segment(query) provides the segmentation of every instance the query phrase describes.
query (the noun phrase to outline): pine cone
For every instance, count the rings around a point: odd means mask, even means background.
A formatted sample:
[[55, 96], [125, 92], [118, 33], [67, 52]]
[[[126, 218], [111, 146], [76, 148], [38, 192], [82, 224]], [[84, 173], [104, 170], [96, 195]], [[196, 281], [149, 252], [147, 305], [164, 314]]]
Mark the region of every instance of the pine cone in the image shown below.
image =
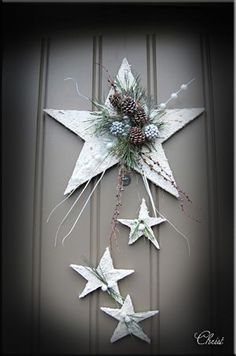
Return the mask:
[[122, 98], [122, 97], [120, 93], [117, 92], [109, 96], [109, 100], [113, 107], [117, 109], [118, 107], [119, 109], [121, 104]]
[[144, 133], [141, 128], [137, 127], [131, 127], [130, 131], [129, 132], [129, 141], [135, 145], [141, 145], [145, 142], [146, 138], [145, 134]]
[[133, 119], [133, 120], [137, 125], [142, 126], [149, 121], [148, 120], [148, 119], [144, 110], [143, 107], [139, 106], [136, 110], [136, 113]]
[[122, 101], [121, 104], [121, 109], [124, 114], [133, 116], [135, 114], [136, 108], [136, 104], [134, 100], [129, 96], [125, 96]]

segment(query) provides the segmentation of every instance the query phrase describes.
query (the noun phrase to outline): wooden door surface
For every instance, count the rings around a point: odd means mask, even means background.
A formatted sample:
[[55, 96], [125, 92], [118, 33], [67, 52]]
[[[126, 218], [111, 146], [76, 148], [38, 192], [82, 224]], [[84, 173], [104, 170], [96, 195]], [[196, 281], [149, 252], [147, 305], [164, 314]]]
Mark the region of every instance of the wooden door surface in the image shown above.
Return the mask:
[[[94, 6], [60, 7], [57, 13], [50, 7], [42, 9], [23, 25], [17, 35], [6, 28], [6, 34], [3, 79], [5, 170], [3, 182], [5, 198], [4, 203], [5, 218], [3, 248], [3, 280], [5, 287], [3, 302], [6, 352], [36, 352], [46, 354], [202, 354], [232, 352], [232, 198], [232, 27], [231, 8], [229, 4], [216, 7], [199, 6]], [[205, 107], [204, 113], [164, 143], [165, 152], [177, 182], [190, 196], [193, 204], [187, 203], [183, 213], [177, 199], [152, 184], [151, 188], [158, 208], [190, 241], [190, 256], [184, 238], [167, 222], [154, 229], [161, 247], [159, 251], [145, 239], [139, 239], [133, 246], [128, 246], [128, 229], [119, 224], [118, 247], [113, 246], [112, 257], [116, 268], [134, 269], [135, 273], [119, 282], [122, 295], [131, 294], [136, 311], [157, 309], [161, 312], [151, 319], [146, 320], [141, 324], [153, 342], [149, 345], [134, 337], [127, 337], [112, 345], [109, 341], [117, 322], [99, 310], [101, 306], [115, 307], [115, 303], [101, 290], [81, 299], [77, 299], [86, 281], [69, 267], [70, 263], [83, 264], [85, 259], [95, 266], [108, 245], [114, 207], [118, 168], [114, 167], [107, 171], [63, 248], [60, 241], [72, 225], [97, 180], [93, 179], [88, 188], [63, 225], [55, 248], [54, 241], [57, 228], [83, 187], [79, 189], [56, 210], [48, 224], [47, 218], [52, 208], [60, 201], [83, 144], [82, 139], [43, 113], [43, 108], [87, 110], [93, 109], [89, 102], [78, 96], [72, 83], [63, 80], [67, 77], [73, 77], [78, 81], [81, 92], [90, 97], [106, 97], [109, 89], [104, 70], [97, 63], [104, 65], [114, 77], [124, 57], [128, 59], [133, 71], [140, 74], [142, 84], [158, 103], [165, 101], [179, 86], [194, 77], [196, 81], [181, 96], [170, 104], [170, 108]], [[152, 210], [140, 175], [131, 174], [131, 184], [124, 189], [120, 217], [135, 218], [143, 196]], [[224, 346], [198, 346], [193, 334], [204, 330], [210, 330], [220, 337], [225, 337]], [[19, 9], [13, 17], [17, 22], [24, 14]], [[6, 19], [13, 14], [5, 8]], [[217, 28], [220, 18], [224, 26]]]

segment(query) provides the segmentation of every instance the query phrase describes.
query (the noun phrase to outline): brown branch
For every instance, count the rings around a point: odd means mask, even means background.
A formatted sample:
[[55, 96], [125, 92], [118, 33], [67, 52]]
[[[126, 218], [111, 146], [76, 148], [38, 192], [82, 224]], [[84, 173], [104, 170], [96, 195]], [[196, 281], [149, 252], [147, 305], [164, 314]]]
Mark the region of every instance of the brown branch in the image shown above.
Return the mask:
[[[142, 153], [142, 157], [144, 161], [149, 167], [152, 171], [153, 170], [163, 177], [166, 181], [168, 181], [177, 189], [178, 193], [180, 193], [185, 197], [188, 202], [192, 203], [192, 201], [189, 197], [189, 195], [180, 188], [172, 178], [170, 174], [166, 172], [159, 162], [156, 160], [155, 162], [151, 156], [146, 154]], [[160, 171], [160, 172], [155, 169], [153, 165], [157, 165], [159, 167]], [[153, 164], [148, 163], [145, 157], [147, 157], [152, 163]]]
[[110, 236], [110, 246], [112, 249], [112, 242], [113, 238], [115, 238], [116, 246], [118, 247], [117, 241], [117, 237], [116, 233], [118, 232], [117, 225], [117, 220], [120, 213], [120, 208], [122, 205], [121, 199], [122, 197], [122, 192], [124, 189], [123, 184], [124, 172], [124, 167], [122, 166], [119, 167], [118, 176], [118, 181], [116, 191], [116, 203], [114, 211], [111, 222], [112, 228]]
[[[189, 197], [175, 182], [172, 178], [170, 174], [167, 173], [158, 161], [154, 161], [151, 156], [141, 153], [142, 160], [147, 164], [150, 169], [154, 171], [159, 175], [165, 180], [170, 182], [177, 190], [180, 195], [179, 199], [180, 203], [180, 207], [183, 213], [188, 217], [196, 222], [200, 222], [200, 220], [192, 216], [186, 212], [184, 205], [184, 200], [182, 196], [181, 198], [181, 194], [185, 197], [188, 202], [192, 203], [192, 201]], [[156, 164], [159, 167], [160, 171], [158, 171], [155, 167]], [[148, 162], [146, 158], [147, 158], [153, 163]]]
[[97, 65], [101, 66], [104, 71], [105, 71], [108, 76], [107, 80], [108, 82], [111, 86], [116, 92], [116, 85], [114, 84], [114, 80], [110, 74], [108, 70], [105, 66], [100, 63], [96, 62]]

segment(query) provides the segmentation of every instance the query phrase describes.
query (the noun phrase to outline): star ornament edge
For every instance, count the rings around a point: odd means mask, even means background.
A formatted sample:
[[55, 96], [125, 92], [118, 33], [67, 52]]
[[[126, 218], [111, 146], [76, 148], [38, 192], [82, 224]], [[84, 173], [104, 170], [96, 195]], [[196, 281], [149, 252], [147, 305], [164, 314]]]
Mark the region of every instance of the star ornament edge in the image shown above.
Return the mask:
[[[44, 112], [62, 124], [80, 137], [85, 141], [76, 163], [71, 177], [65, 190], [64, 195], [72, 193], [83, 184], [99, 174], [116, 165], [120, 160], [108, 153], [113, 141], [109, 137], [103, 136], [97, 136], [92, 132], [90, 119], [94, 117], [93, 113], [99, 113], [99, 111], [89, 111], [44, 109]], [[175, 180], [164, 151], [162, 144], [169, 138], [203, 113], [204, 108], [189, 108], [187, 109], [166, 109], [162, 119], [167, 122], [161, 133], [162, 137], [157, 139], [154, 143], [156, 150], [151, 152], [154, 159], [159, 159], [171, 179], [175, 184]], [[156, 185], [177, 198], [180, 196], [175, 186], [153, 171], [148, 166], [144, 165], [144, 173], [149, 180]], [[124, 80], [124, 73], [128, 74], [130, 81], [135, 80], [131, 71], [130, 66], [126, 58], [124, 58], [118, 72], [118, 76], [120, 80]], [[109, 97], [113, 89], [111, 88], [104, 104], [109, 105]], [[141, 173], [140, 168], [133, 168], [136, 172]]]
[[79, 298], [82, 298], [86, 296], [99, 288], [111, 295], [119, 304], [123, 304], [122, 296], [121, 296], [118, 285], [118, 281], [130, 275], [136, 271], [132, 269], [120, 269], [114, 268], [113, 261], [110, 252], [109, 247], [106, 247], [105, 251], [100, 259], [100, 260], [96, 269], [92, 269], [91, 267], [82, 265], [70, 264], [70, 267], [87, 280], [87, 282], [82, 292], [80, 293]]
[[133, 335], [149, 343], [151, 342], [151, 339], [146, 335], [142, 329], [139, 324], [141, 321], [156, 315], [159, 313], [159, 310], [155, 310], [143, 312], [135, 312], [133, 305], [132, 300], [129, 294], [125, 298], [124, 304], [119, 308], [102, 307], [100, 308], [103, 312], [112, 317], [118, 321], [118, 323], [111, 337], [110, 342], [113, 343], [123, 338], [128, 335]]
[[[159, 225], [164, 222], [167, 221], [165, 218], [159, 217], [150, 217], [149, 212], [147, 208], [145, 199], [143, 198], [142, 197], [142, 202], [140, 207], [139, 212], [138, 218], [132, 219], [123, 219], [121, 218], [117, 219], [120, 223], [130, 228], [129, 239], [128, 244], [130, 245], [136, 242], [139, 238], [143, 236], [153, 243], [154, 246], [158, 249], [160, 249], [160, 246], [156, 238], [152, 229], [151, 230], [152, 226]], [[145, 224], [146, 230], [142, 228], [143, 229], [138, 230], [138, 227], [144, 224]]]

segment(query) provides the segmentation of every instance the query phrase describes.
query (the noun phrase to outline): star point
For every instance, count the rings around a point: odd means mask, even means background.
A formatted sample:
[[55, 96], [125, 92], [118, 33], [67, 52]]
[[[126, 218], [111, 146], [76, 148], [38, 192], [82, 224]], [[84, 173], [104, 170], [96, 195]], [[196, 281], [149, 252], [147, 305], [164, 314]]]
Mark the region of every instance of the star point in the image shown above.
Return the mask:
[[127, 295], [126, 299], [125, 299], [124, 303], [120, 309], [115, 308], [101, 307], [101, 310], [110, 316], [114, 318], [119, 321], [119, 322], [111, 338], [111, 343], [112, 343], [128, 335], [133, 335], [149, 343], [151, 342], [150, 338], [144, 333], [142, 329], [138, 323], [142, 321], [159, 313], [159, 311], [157, 310], [135, 313], [132, 301], [130, 295]]
[[123, 304], [123, 300], [120, 294], [119, 288], [117, 282], [127, 276], [133, 273], [135, 270], [123, 269], [114, 269], [113, 262], [110, 253], [109, 248], [107, 247], [101, 259], [97, 268], [91, 268], [91, 267], [72, 264], [69, 266], [73, 269], [87, 280], [87, 284], [82, 292], [79, 296], [79, 298], [83, 298], [83, 297], [99, 288], [101, 288], [103, 292], [108, 292], [119, 304]]
[[158, 241], [157, 241], [152, 229], [150, 228], [153, 226], [158, 225], [166, 221], [167, 220], [160, 217], [150, 217], [149, 214], [146, 204], [145, 200], [143, 197], [142, 202], [140, 208], [139, 215], [137, 219], [118, 219], [119, 222], [125, 225], [130, 228], [129, 240], [128, 244], [132, 244], [136, 241], [142, 236], [144, 236], [150, 240], [158, 250], [160, 247]]

